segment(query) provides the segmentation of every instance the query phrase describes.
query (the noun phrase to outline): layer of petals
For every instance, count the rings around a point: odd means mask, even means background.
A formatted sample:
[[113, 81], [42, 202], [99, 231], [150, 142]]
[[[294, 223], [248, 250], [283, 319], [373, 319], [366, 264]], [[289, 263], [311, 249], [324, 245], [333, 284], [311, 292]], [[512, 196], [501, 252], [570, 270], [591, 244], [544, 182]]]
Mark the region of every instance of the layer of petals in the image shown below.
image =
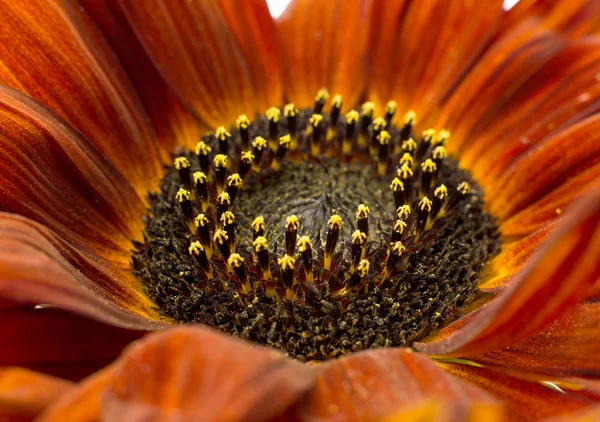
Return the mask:
[[452, 412], [453, 407], [452, 403], [446, 403], [442, 401], [434, 400], [425, 400], [427, 401], [410, 406], [394, 415], [380, 421], [382, 422], [478, 422], [482, 421], [489, 422], [499, 422], [504, 420], [504, 409], [499, 405], [480, 403], [474, 403], [467, 412]]
[[588, 296], [590, 290], [600, 277], [600, 262], [597, 258], [600, 253], [600, 188], [596, 188], [575, 206], [565, 217], [560, 228], [553, 233], [534, 259], [517, 275], [517, 279], [495, 299], [482, 307], [475, 317], [460, 330], [447, 338], [433, 343], [417, 343], [417, 348], [431, 354], [458, 356], [473, 356], [511, 345], [530, 337], [546, 327], [573, 305]]
[[129, 268], [122, 268], [98, 255], [73, 246], [45, 227], [19, 216], [0, 213], [0, 298], [32, 304], [50, 304], [115, 325], [135, 329], [155, 329], [165, 327], [169, 323], [160, 321], [153, 304], [142, 292], [139, 280], [134, 278]]
[[201, 128], [199, 123], [180, 102], [157, 70], [135, 34], [124, 14], [119, 1], [115, 0], [102, 1], [90, 0], [78, 0], [79, 4], [95, 23], [118, 58], [129, 78], [148, 116], [157, 138], [158, 144], [165, 160], [170, 159], [169, 155], [177, 145], [192, 148], [199, 138]]
[[438, 363], [442, 368], [451, 374], [461, 379], [477, 386], [487, 391], [501, 401], [506, 407], [508, 420], [535, 421], [545, 418], [584, 409], [593, 402], [580, 396], [564, 394], [536, 383], [514, 378], [500, 372], [493, 371], [489, 369], [454, 363]]
[[19, 420], [31, 420], [59, 398], [66, 394], [74, 388], [74, 384], [68, 381], [38, 373], [26, 369], [15, 367], [4, 367], [0, 366], [0, 420], [4, 421]]
[[68, 6], [66, 2], [48, 2], [44, 0], [34, 0], [18, 4], [12, 1], [2, 0], [0, 6], [3, 22], [0, 34], [0, 81], [35, 98], [56, 112], [82, 133], [141, 191], [157, 188], [155, 184], [162, 171], [153, 132], [148, 125], [147, 118], [126, 76], [101, 36], [86, 17], [78, 8]]
[[600, 303], [593, 302], [580, 304], [575, 308], [567, 313], [536, 335], [522, 342], [503, 349], [498, 349], [472, 359], [480, 363], [545, 374], [551, 379], [561, 376], [572, 376], [596, 378], [600, 377]]
[[329, 361], [317, 366], [317, 380], [315, 385], [305, 398], [296, 406], [297, 417], [302, 421], [321, 421], [330, 420], [367, 422], [380, 420], [393, 415], [417, 402], [428, 399], [451, 403], [451, 411], [457, 420], [466, 415], [473, 403], [494, 403], [493, 399], [480, 389], [449, 376], [426, 356], [407, 349], [377, 349], [371, 351], [361, 352], [336, 360]]
[[0, 311], [0, 342], [3, 346], [0, 350], [0, 365], [14, 365], [28, 368], [63, 378], [78, 380], [87, 376], [105, 366], [117, 358], [125, 346], [134, 340], [142, 336], [145, 332], [123, 329], [97, 322], [78, 315], [50, 307], [35, 309], [23, 307]]
[[364, 89], [366, 57], [369, 35], [369, 23], [372, 6], [368, 0], [293, 0], [282, 15], [276, 22], [277, 33], [280, 45], [284, 74], [285, 98], [300, 107], [313, 106], [315, 94], [322, 88], [327, 88], [332, 95], [341, 94], [347, 108], [355, 107], [360, 99]]
[[[187, 2], [135, 0], [121, 4], [138, 37], [159, 71], [185, 105], [203, 122], [212, 128], [233, 123], [239, 114], [245, 113], [251, 116], [281, 102], [280, 66], [275, 57], [276, 39], [272, 22], [265, 2], [256, 1], [244, 2], [244, 6], [238, 6], [237, 16], [232, 3], [224, 0], [220, 3], [203, 1]], [[238, 22], [234, 25], [229, 23], [234, 17]], [[257, 31], [257, 25], [261, 25], [261, 31]], [[240, 13], [239, 7], [243, 8], [244, 13]]]

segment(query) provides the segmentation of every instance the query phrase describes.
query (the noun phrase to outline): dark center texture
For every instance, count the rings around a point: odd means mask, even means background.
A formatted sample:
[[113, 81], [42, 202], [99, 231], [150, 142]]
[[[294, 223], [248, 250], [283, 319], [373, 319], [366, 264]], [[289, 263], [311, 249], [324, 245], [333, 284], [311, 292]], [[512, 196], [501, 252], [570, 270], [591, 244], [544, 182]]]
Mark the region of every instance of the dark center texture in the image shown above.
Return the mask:
[[[321, 360], [364, 349], [394, 346], [407, 346], [455, 319], [460, 310], [477, 298], [477, 286], [484, 265], [500, 248], [499, 234], [491, 216], [484, 211], [483, 193], [468, 172], [459, 168], [457, 160], [446, 157], [430, 189], [419, 194], [419, 160], [415, 162], [413, 193], [407, 203], [413, 210], [401, 239], [404, 250], [394, 269], [387, 264], [397, 207], [390, 186], [398, 166], [402, 128], [387, 128], [392, 135], [388, 166], [384, 175], [378, 175], [376, 165], [381, 162], [368, 147], [368, 133], [361, 147], [360, 134], [354, 135], [352, 153], [342, 154], [340, 137], [348, 136], [344, 122], [336, 122], [333, 140], [323, 141], [322, 155], [309, 154], [310, 134], [305, 135], [312, 110], [302, 110], [297, 117], [298, 149], [287, 154], [277, 172], [268, 166], [277, 153], [267, 149], [260, 165], [248, 174], [229, 210], [235, 215], [236, 252], [243, 258], [246, 277], [252, 288], [248, 291], [240, 290], [240, 279], [216, 246], [210, 259], [211, 276], [200, 269], [188, 247], [199, 236], [190, 232], [176, 195], [182, 184], [178, 169], [169, 168], [158, 193], [151, 193], [143, 244], [137, 244], [132, 257], [132, 266], [145, 291], [156, 303], [161, 313], [179, 322], [204, 324], [241, 338], [279, 349], [301, 360]], [[307, 281], [303, 263], [296, 247], [293, 296], [285, 295], [284, 270], [277, 261], [286, 254], [286, 219], [293, 214], [299, 221], [298, 237], [306, 235], [311, 239], [314, 282]], [[420, 200], [425, 196], [433, 197], [433, 190], [442, 184], [454, 193], [461, 182], [469, 182], [469, 195], [448, 195], [454, 202], [451, 208], [430, 220], [424, 230], [416, 230]], [[361, 203], [370, 208], [368, 236], [363, 257], [370, 265], [367, 273], [358, 277], [352, 262], [352, 234], [358, 227], [355, 212]], [[254, 250], [252, 221], [258, 216], [264, 217], [271, 276], [266, 280]], [[325, 243], [330, 229], [328, 222], [333, 214], [339, 215], [343, 222], [330, 269], [324, 268]], [[240, 159], [239, 131], [231, 129], [231, 143], [226, 151], [231, 161], [230, 175]], [[268, 119], [260, 116], [250, 126], [250, 136], [270, 137]], [[198, 157], [191, 151], [179, 151], [177, 155], [188, 157], [192, 172], [200, 170]], [[207, 135], [203, 140], [212, 147], [211, 158], [223, 151], [213, 135]], [[212, 233], [217, 229], [216, 209], [212, 204], [206, 212]], [[278, 127], [278, 136], [288, 133], [288, 124], [283, 117]], [[209, 186], [213, 203], [217, 193], [214, 183]], [[324, 128], [331, 124], [329, 115], [324, 113]], [[421, 163], [432, 151], [426, 151]]]

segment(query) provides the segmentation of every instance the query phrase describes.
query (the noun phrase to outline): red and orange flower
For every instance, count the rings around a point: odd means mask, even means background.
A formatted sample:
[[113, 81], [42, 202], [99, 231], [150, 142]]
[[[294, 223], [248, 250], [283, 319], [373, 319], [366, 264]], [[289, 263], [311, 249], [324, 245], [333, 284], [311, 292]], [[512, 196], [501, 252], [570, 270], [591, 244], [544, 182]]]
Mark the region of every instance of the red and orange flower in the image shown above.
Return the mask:
[[[1, 0], [0, 41], [0, 420], [208, 420], [231, 421], [292, 420], [310, 421], [481, 420], [597, 420], [600, 394], [600, 259], [600, 43], [600, 1], [522, 0], [507, 12], [499, 0], [476, 1], [294, 0], [282, 16], [273, 21], [264, 1], [30, 0], [23, 2]], [[454, 322], [406, 348], [374, 348], [316, 364], [303, 364], [273, 349], [261, 348], [199, 326], [169, 328], [174, 322], [161, 316], [130, 267], [131, 249], [142, 242], [149, 192], [155, 192], [178, 145], [191, 150], [205, 131], [292, 101], [300, 108], [312, 108], [313, 94], [323, 87], [342, 95], [348, 111], [368, 99], [379, 105], [395, 99], [398, 110], [415, 110], [419, 129], [448, 129], [453, 135], [446, 148], [485, 190], [485, 204], [502, 233], [502, 248], [487, 267], [478, 289], [486, 295]]]

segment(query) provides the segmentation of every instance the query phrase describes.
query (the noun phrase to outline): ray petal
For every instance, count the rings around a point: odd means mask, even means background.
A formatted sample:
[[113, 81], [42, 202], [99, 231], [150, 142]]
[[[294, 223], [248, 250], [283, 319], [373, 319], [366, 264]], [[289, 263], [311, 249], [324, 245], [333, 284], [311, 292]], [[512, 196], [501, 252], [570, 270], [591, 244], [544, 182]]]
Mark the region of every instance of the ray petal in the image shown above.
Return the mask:
[[457, 419], [467, 414], [473, 403], [495, 403], [486, 393], [470, 384], [461, 382], [447, 375], [431, 360], [424, 355], [405, 349], [379, 349], [358, 353], [322, 364], [317, 367], [317, 380], [315, 386], [296, 407], [297, 417], [302, 421], [332, 420], [355, 421], [377, 421], [393, 415], [417, 402], [430, 399], [451, 403], [451, 410]]
[[202, 121], [210, 127], [233, 123], [239, 114], [245, 113], [251, 116], [258, 112], [264, 112], [270, 105], [279, 105], [281, 101], [280, 67], [276, 57], [277, 51], [274, 27], [265, 2], [260, 0], [247, 1], [242, 5], [227, 0], [186, 2], [135, 0], [128, 2], [121, 2], [128, 19], [144, 47], [160, 72], [184, 104]]
[[368, 22], [371, 14], [371, 2], [364, 0], [293, 0], [280, 18], [275, 22], [281, 50], [284, 73], [285, 89], [286, 98], [302, 107], [312, 106], [315, 93], [325, 86], [333, 95], [338, 94], [343, 96], [345, 104], [352, 108], [357, 105], [364, 88], [366, 51], [368, 46], [369, 30]]
[[[22, 3], [4, 0], [0, 4], [3, 23], [0, 33], [0, 81], [35, 98], [56, 112], [86, 136], [127, 178], [140, 191], [155, 187], [156, 179], [162, 172], [153, 132], [148, 125], [147, 118], [126, 75], [99, 33], [78, 8], [63, 3], [34, 0]], [[81, 26], [89, 30], [80, 32]]]
[[600, 187], [597, 187], [576, 205], [565, 217], [560, 226], [536, 254], [536, 258], [530, 261], [516, 276], [515, 281], [495, 299], [483, 307], [472, 320], [461, 329], [444, 339], [433, 343], [416, 343], [417, 348], [431, 354], [458, 356], [473, 356], [517, 343], [530, 337], [546, 327], [568, 309], [589, 295], [590, 290], [600, 277], [600, 263], [597, 259], [600, 253]]

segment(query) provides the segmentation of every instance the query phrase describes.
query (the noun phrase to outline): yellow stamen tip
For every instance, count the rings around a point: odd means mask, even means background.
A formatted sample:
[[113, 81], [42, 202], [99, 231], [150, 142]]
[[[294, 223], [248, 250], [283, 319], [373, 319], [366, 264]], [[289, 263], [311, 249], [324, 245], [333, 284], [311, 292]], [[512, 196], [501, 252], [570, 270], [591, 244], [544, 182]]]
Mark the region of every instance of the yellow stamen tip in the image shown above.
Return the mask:
[[422, 136], [425, 141], [429, 142], [435, 138], [436, 133], [435, 129], [430, 128], [430, 129], [425, 130], [422, 132]]
[[359, 118], [359, 113], [355, 110], [351, 110], [345, 115], [346, 121], [349, 124], [353, 124], [357, 122]]
[[221, 216], [221, 223], [225, 225], [230, 225], [234, 223], [235, 218], [234, 214], [230, 211], [225, 211]]
[[238, 173], [233, 173], [235, 174], [230, 175], [227, 180], [227, 185], [229, 186], [233, 186], [238, 187], [242, 184], [242, 180]]
[[397, 209], [397, 215], [398, 219], [405, 220], [409, 217], [411, 212], [411, 208], [410, 205], [403, 205]]
[[204, 183], [207, 181], [207, 177], [204, 173], [200, 171], [197, 171], [193, 173], [193, 178], [194, 184], [197, 184]]
[[248, 118], [245, 114], [241, 114], [236, 121], [236, 126], [238, 130], [242, 129], [246, 129], [248, 128], [250, 124], [250, 120]]
[[217, 230], [214, 235], [213, 239], [215, 243], [222, 244], [224, 244], [229, 238], [226, 231], [224, 230]]
[[226, 130], [224, 126], [219, 126], [221, 127], [218, 127], [215, 133], [216, 136], [218, 140], [223, 141], [224, 141], [232, 135]]
[[178, 157], [174, 159], [174, 165], [177, 170], [189, 168], [190, 167], [190, 163], [188, 159], [185, 157]]
[[399, 170], [398, 168], [397, 175], [399, 176], [403, 179], [408, 179], [413, 176], [413, 172], [411, 168], [408, 165], [404, 164], [403, 164]]
[[357, 268], [358, 271], [361, 277], [365, 277], [368, 275], [370, 268], [370, 264], [368, 260], [364, 259], [362, 260], [361, 260]]
[[284, 255], [283, 257], [278, 259], [278, 265], [279, 263], [281, 269], [285, 271], [286, 270], [293, 270], [294, 268], [295, 263], [295, 259], [292, 257], [288, 255]]
[[323, 89], [320, 89], [315, 97], [315, 101], [321, 101], [326, 102], [329, 97], [329, 93], [327, 89], [325, 88], [321, 88]]
[[386, 113], [395, 114], [397, 110], [397, 102], [395, 101], [389, 101], [386, 105]]
[[377, 137], [378, 140], [381, 145], [384, 145], [389, 143], [391, 139], [391, 137], [390, 133], [384, 130], [382, 130], [380, 134]]
[[412, 166], [414, 162], [414, 160], [410, 153], [404, 153], [401, 159], [400, 160], [400, 164], [403, 165]]
[[380, 117], [373, 119], [373, 123], [372, 123], [375, 130], [380, 131], [386, 128], [387, 127], [387, 123], [385, 119], [381, 117]]
[[395, 192], [400, 191], [404, 191], [404, 185], [400, 179], [396, 178], [394, 178], [390, 185], [390, 188]]
[[405, 125], [410, 124], [412, 125], [416, 124], [416, 114], [413, 110], [409, 110], [404, 116], [404, 123]]
[[281, 136], [279, 140], [279, 145], [280, 145], [287, 148], [291, 143], [291, 136], [288, 134]]
[[403, 253], [406, 248], [402, 244], [401, 242], [395, 242], [391, 244], [391, 253], [397, 256], [399, 256]]
[[409, 138], [408, 140], [402, 142], [402, 149], [406, 151], [411, 152], [415, 150], [417, 146], [417, 145], [413, 138]]
[[445, 199], [448, 195], [448, 191], [445, 185], [441, 184], [443, 185], [441, 185], [435, 189], [434, 194], [435, 197], [439, 199]]
[[214, 158], [214, 163], [215, 167], [221, 167], [223, 168], [227, 166], [228, 159], [226, 155], [222, 154], [217, 154]]
[[353, 244], [362, 244], [366, 241], [367, 237], [367, 235], [359, 230], [356, 230], [352, 235], [351, 239]]
[[393, 230], [401, 234], [403, 233], [407, 226], [407, 223], [403, 220], [399, 220], [401, 219], [397, 220], [396, 219]]
[[266, 115], [269, 121], [274, 122], [278, 122], [281, 113], [279, 109], [275, 107], [271, 107], [266, 111]]
[[328, 224], [329, 228], [331, 229], [336, 228], [340, 229], [342, 227], [343, 223], [343, 222], [342, 218], [338, 215], [334, 215], [329, 219]]
[[369, 102], [365, 102], [361, 107], [361, 112], [362, 114], [370, 117], [373, 115], [375, 109], [375, 105], [373, 102], [367, 101]]
[[309, 121], [312, 126], [316, 128], [317, 127], [319, 126], [323, 119], [323, 116], [319, 114], [314, 114], [310, 117]]
[[259, 236], [254, 240], [253, 244], [255, 252], [259, 252], [262, 251], [267, 250], [268, 246], [267, 240], [264, 236]]
[[241, 267], [244, 263], [244, 260], [242, 256], [236, 253], [232, 253], [234, 254], [231, 254], [228, 260], [228, 264], [233, 268], [237, 268]]
[[284, 106], [284, 116], [287, 117], [293, 117], [297, 115], [298, 111], [296, 108], [294, 103], [290, 103]]
[[297, 244], [299, 251], [299, 252], [303, 253], [312, 248], [312, 245], [309, 237], [307, 236], [303, 236], [298, 240]]
[[431, 173], [437, 170], [437, 166], [433, 160], [429, 159], [426, 160], [426, 161], [421, 164], [423, 171]]
[[422, 211], [428, 210], [426, 211], [430, 212], [431, 211], [432, 205], [432, 201], [426, 197], [425, 197], [419, 202], [419, 206]]
[[195, 148], [195, 151], [196, 155], [207, 155], [211, 152], [211, 148], [202, 141], [201, 141], [199, 142], [198, 142]]
[[264, 229], [265, 225], [264, 217], [263, 216], [259, 216], [255, 218], [251, 225], [254, 231], [257, 232]]
[[445, 130], [441, 130], [437, 135], [435, 140], [435, 144], [443, 143], [447, 141], [448, 140], [450, 136], [450, 132], [449, 131], [444, 129]]
[[296, 230], [298, 229], [300, 224], [297, 217], [294, 215], [287, 217], [285, 226], [288, 231]]
[[470, 190], [470, 185], [466, 182], [461, 182], [458, 186], [457, 188], [460, 193], [464, 195], [468, 194]]
[[190, 192], [183, 188], [180, 188], [176, 194], [176, 198], [180, 203], [185, 201], [186, 200], [190, 201]]
[[250, 151], [243, 151], [241, 155], [241, 160], [246, 162], [249, 163], [253, 162], [254, 158], [255, 158], [254, 154]]
[[339, 109], [342, 107], [343, 101], [343, 97], [340, 95], [338, 94], [333, 97], [332, 103], [334, 107]]
[[434, 159], [441, 159], [446, 158], [447, 154], [447, 151], [445, 147], [443, 146], [439, 146], [435, 147], [432, 154]]
[[263, 137], [259, 136], [255, 137], [252, 143], [252, 146], [258, 150], [262, 150], [267, 147], [267, 142]]
[[217, 204], [226, 204], [224, 203], [230, 204], [230, 195], [226, 192], [222, 192], [217, 198], [216, 200]]
[[199, 214], [195, 219], [195, 223], [196, 227], [203, 227], [208, 224], [209, 221], [208, 221], [207, 217], [203, 214]]
[[190, 255], [198, 255], [205, 250], [205, 249], [202, 244], [198, 241], [193, 241], [190, 245], [188, 249]]
[[364, 204], [360, 204], [357, 209], [356, 213], [356, 217], [357, 219], [361, 219], [368, 218], [369, 214], [370, 216], [370, 211], [369, 207]]

